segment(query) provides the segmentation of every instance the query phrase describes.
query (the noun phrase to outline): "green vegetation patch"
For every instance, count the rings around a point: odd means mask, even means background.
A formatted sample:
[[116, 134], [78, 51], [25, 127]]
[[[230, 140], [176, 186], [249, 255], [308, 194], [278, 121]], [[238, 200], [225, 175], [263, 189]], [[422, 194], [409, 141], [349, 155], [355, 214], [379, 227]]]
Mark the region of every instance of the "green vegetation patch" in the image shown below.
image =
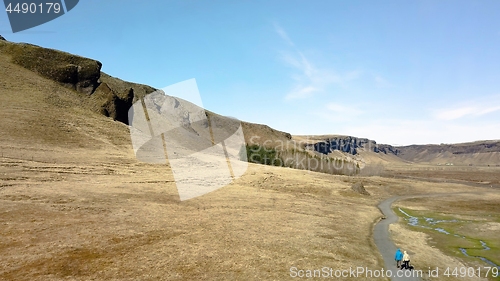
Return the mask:
[[[496, 264], [500, 264], [500, 243], [497, 232], [494, 228], [489, 228], [488, 223], [497, 222], [499, 215], [490, 216], [490, 220], [485, 222], [484, 217], [477, 217], [477, 220], [473, 219], [469, 220], [462, 220], [452, 215], [428, 211], [420, 211], [396, 207], [392, 209], [399, 217], [403, 218], [405, 223], [411, 230], [426, 233], [432, 238], [431, 244], [441, 250], [448, 255], [457, 257], [463, 260], [471, 262], [482, 262], [476, 257], [483, 257], [491, 261]], [[418, 225], [413, 225], [409, 223], [409, 218], [405, 213], [418, 219]], [[464, 255], [460, 250], [464, 248], [469, 256]], [[412, 219], [413, 224], [416, 219]], [[489, 248], [485, 250], [485, 246]], [[485, 266], [489, 266], [485, 262]], [[404, 212], [403, 214], [400, 209]]]
[[360, 171], [359, 165], [353, 161], [348, 161], [350, 160], [332, 158], [328, 156], [318, 155], [313, 152], [295, 149], [279, 150], [255, 144], [253, 145], [247, 145], [240, 150], [240, 159], [245, 159], [245, 154], [248, 162], [260, 164], [298, 169], [330, 174], [345, 175], [357, 175]]
[[245, 145], [247, 146], [240, 151], [240, 159], [244, 159], [243, 155], [244, 156], [246, 152], [246, 158], [248, 162], [267, 165], [276, 166], [283, 166], [283, 161], [279, 158], [276, 149], [269, 148], [257, 145]]

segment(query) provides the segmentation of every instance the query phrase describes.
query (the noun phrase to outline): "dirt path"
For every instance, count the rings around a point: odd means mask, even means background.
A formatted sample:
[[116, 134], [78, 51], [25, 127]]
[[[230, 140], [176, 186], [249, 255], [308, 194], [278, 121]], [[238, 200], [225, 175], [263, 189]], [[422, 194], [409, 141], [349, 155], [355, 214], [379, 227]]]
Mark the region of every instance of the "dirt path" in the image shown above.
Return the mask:
[[[446, 196], [464, 194], [479, 194], [483, 192], [457, 192], [455, 193], [448, 193], [426, 194], [419, 195], [399, 196], [389, 198], [381, 202], [378, 206], [385, 217], [375, 225], [373, 235], [375, 243], [379, 250], [383, 258], [386, 271], [391, 271], [390, 277], [392, 276], [391, 280], [421, 280], [423, 279], [414, 276], [406, 277], [403, 275], [409, 271], [401, 271], [396, 268], [394, 257], [397, 247], [391, 239], [389, 231], [389, 225], [398, 221], [398, 216], [392, 211], [391, 207], [394, 202], [398, 200], [413, 198]], [[422, 273], [424, 278], [426, 273], [424, 270]], [[389, 276], [388, 272], [385, 276]]]
[[[397, 247], [391, 239], [389, 232], [389, 225], [398, 221], [398, 216], [392, 211], [391, 207], [394, 202], [400, 200], [412, 198], [432, 197], [446, 196], [464, 194], [482, 194], [488, 192], [452, 192], [450, 193], [439, 193], [403, 196], [397, 196], [389, 198], [381, 202], [378, 206], [380, 210], [385, 217], [385, 219], [380, 220], [375, 226], [373, 230], [373, 238], [384, 261], [384, 266], [386, 271], [391, 271], [391, 280], [421, 280], [423, 279], [415, 276], [405, 277], [404, 273], [409, 271], [401, 271], [396, 268], [396, 263], [394, 260], [394, 254], [396, 253]], [[426, 272], [423, 271], [420, 276], [426, 277]], [[417, 267], [416, 270], [420, 270]]]
[[[421, 280], [421, 278], [411, 276], [409, 277], [398, 277], [400, 276], [404, 276], [405, 272], [407, 275], [409, 271], [402, 271], [397, 269], [394, 258], [395, 253], [397, 248], [393, 242], [390, 237], [389, 230], [389, 225], [395, 222], [397, 222], [398, 218], [396, 214], [391, 210], [391, 204], [397, 200], [404, 198], [400, 196], [387, 199], [381, 202], [378, 206], [386, 218], [382, 220], [375, 225], [373, 234], [374, 240], [383, 258], [385, 266], [385, 269], [387, 273], [386, 276], [393, 276], [389, 279], [394, 280]], [[387, 272], [391, 271], [391, 273]]]

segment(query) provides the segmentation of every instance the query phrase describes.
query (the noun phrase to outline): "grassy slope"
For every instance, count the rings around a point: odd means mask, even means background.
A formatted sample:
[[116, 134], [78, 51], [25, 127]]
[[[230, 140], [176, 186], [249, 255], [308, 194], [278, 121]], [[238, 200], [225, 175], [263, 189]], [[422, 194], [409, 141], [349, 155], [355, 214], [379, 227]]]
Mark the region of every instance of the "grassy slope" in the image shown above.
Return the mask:
[[[378, 260], [370, 239], [370, 227], [378, 215], [375, 204], [378, 197], [366, 198], [349, 191], [349, 178], [285, 169], [250, 165], [250, 170], [233, 184], [205, 196], [180, 203], [171, 172], [167, 165], [150, 165], [137, 162], [131, 149], [128, 127], [94, 112], [92, 101], [87, 95], [64, 87], [10, 62], [10, 56], [0, 53], [0, 101], [2, 105], [0, 129], [0, 236], [0, 280], [86, 280], [231, 279], [286, 279], [291, 265], [304, 268], [363, 266], [378, 267]], [[356, 224], [345, 224], [345, 217], [356, 217]]]

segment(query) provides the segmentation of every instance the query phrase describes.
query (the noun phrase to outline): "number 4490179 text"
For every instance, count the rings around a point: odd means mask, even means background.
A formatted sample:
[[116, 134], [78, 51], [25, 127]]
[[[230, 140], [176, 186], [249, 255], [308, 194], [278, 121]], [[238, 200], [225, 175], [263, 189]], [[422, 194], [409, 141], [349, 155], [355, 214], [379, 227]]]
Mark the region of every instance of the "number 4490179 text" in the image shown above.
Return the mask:
[[60, 3], [52, 3], [49, 2], [45, 3], [17, 3], [16, 5], [12, 5], [12, 3], [9, 3], [6, 8], [6, 12], [9, 13], [21, 13], [25, 14], [30, 13], [30, 14], [41, 13], [53, 13], [57, 14], [61, 12], [62, 12]]

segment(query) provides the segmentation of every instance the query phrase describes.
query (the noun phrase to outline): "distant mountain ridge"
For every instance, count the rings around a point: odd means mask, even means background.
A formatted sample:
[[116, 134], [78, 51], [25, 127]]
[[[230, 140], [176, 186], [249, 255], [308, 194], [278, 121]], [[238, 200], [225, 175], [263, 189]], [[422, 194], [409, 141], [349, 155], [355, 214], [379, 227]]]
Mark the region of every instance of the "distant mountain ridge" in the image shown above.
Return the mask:
[[500, 164], [500, 140], [490, 140], [453, 144], [442, 144], [438, 145], [434, 144], [422, 145], [396, 146], [375, 143], [376, 141], [365, 138], [359, 138], [351, 136], [341, 136], [333, 135], [331, 136], [309, 136], [305, 137], [315, 141], [306, 144], [304, 148], [326, 155], [338, 151], [353, 155], [357, 155], [361, 152], [370, 152], [378, 154], [394, 155], [405, 161], [421, 163], [472, 165], [495, 165]]
[[398, 147], [401, 152], [398, 156], [406, 160], [414, 162], [425, 162], [439, 164], [460, 164], [483, 165], [496, 165], [500, 164], [500, 140], [485, 140], [466, 143], [450, 144], [442, 144], [438, 145], [434, 144], [426, 145], [413, 145]]

